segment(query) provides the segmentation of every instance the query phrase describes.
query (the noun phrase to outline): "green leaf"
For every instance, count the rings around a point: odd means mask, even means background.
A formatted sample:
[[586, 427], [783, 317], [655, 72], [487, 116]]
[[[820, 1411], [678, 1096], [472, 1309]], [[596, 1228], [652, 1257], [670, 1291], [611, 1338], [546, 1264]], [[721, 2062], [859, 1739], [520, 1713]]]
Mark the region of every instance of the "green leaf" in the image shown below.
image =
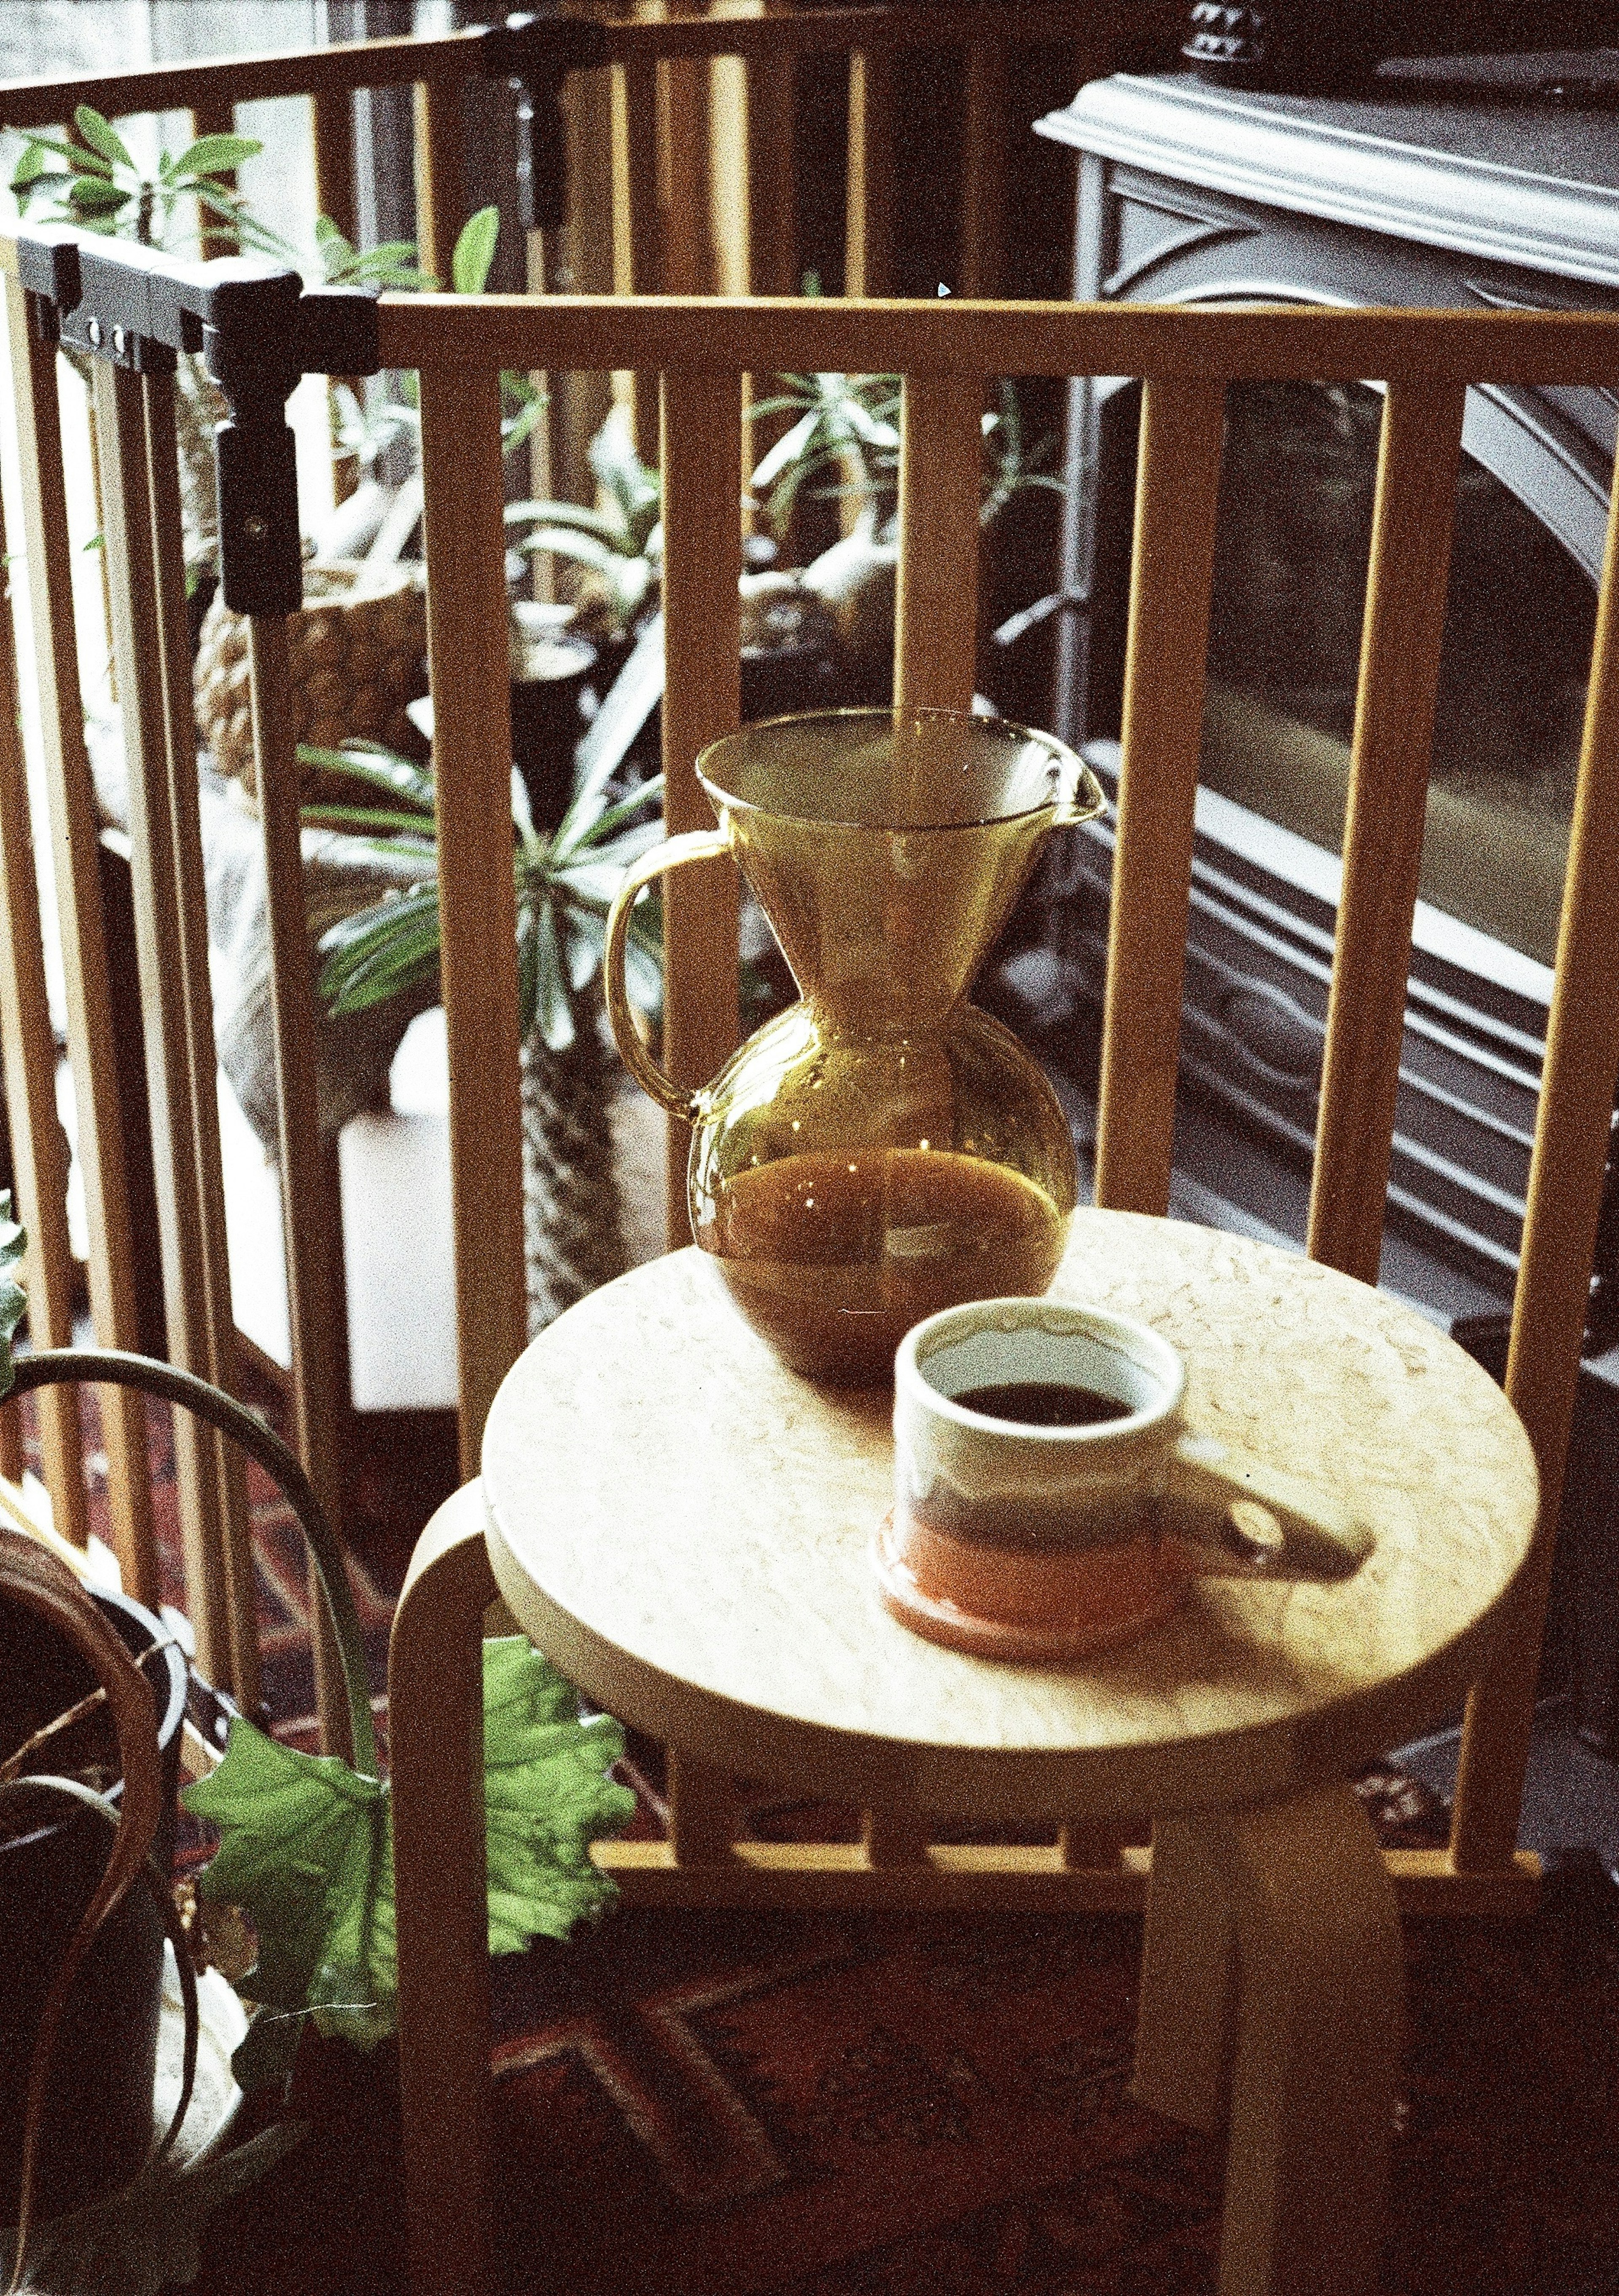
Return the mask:
[[473, 214], [460, 231], [452, 256], [452, 281], [456, 293], [476, 294], [483, 292], [497, 250], [499, 233], [499, 207], [490, 204]]
[[537, 520], [551, 526], [566, 527], [579, 532], [594, 536], [620, 554], [629, 554], [629, 537], [621, 519], [583, 506], [563, 502], [526, 500], [506, 504], [503, 516], [509, 526]]
[[[158, 2155], [144, 2168], [132, 2184], [102, 2201], [38, 2226], [31, 2236], [17, 2296], [159, 2296], [159, 2291], [192, 2284], [201, 2267], [201, 2233], [210, 2213], [260, 2178], [308, 2133], [303, 2124], [287, 2120], [262, 2130], [249, 2142], [183, 2168], [167, 2155]], [[11, 2276], [12, 2242], [11, 2233], [0, 2233], [0, 2275]]]
[[333, 769], [370, 783], [399, 800], [414, 802], [431, 816], [435, 806], [435, 788], [432, 775], [417, 764], [379, 745], [357, 741], [336, 750], [306, 743], [298, 745], [297, 757], [300, 764]]
[[[200, 1882], [204, 1899], [242, 1906], [259, 1935], [259, 1960], [242, 1987], [274, 2014], [312, 2009], [317, 2029], [368, 2048], [395, 2027], [397, 1977], [390, 1807], [386, 1784], [358, 1776], [336, 1757], [314, 1757], [278, 1744], [238, 1716], [218, 1768], [184, 1793], [186, 1810], [221, 1830], [220, 1847]], [[521, 1636], [483, 1644], [485, 1754], [490, 1951], [518, 1951], [540, 1934], [560, 1939], [612, 1899], [614, 1886], [588, 1859], [589, 1841], [622, 1825], [633, 1810], [634, 1798], [605, 1775], [623, 1749], [617, 1724], [580, 1718], [576, 1693]]]
[[263, 152], [261, 141], [225, 133], [199, 137], [171, 163], [174, 175], [187, 173], [197, 176], [215, 175], [234, 169]]
[[74, 113], [74, 126], [86, 145], [107, 162], [137, 172], [132, 155], [103, 114], [88, 105], [79, 105]]
[[573, 1044], [577, 1031], [554, 910], [548, 900], [536, 904], [536, 1024], [546, 1047], [554, 1054], [565, 1051]]
[[99, 177], [81, 176], [72, 181], [66, 194], [67, 201], [76, 212], [87, 216], [111, 216], [125, 208], [134, 195]]
[[27, 1307], [27, 1297], [12, 1273], [20, 1266], [26, 1250], [26, 1233], [12, 1218], [12, 1198], [9, 1190], [0, 1192], [0, 1396], [8, 1392], [13, 1379], [12, 1342]]

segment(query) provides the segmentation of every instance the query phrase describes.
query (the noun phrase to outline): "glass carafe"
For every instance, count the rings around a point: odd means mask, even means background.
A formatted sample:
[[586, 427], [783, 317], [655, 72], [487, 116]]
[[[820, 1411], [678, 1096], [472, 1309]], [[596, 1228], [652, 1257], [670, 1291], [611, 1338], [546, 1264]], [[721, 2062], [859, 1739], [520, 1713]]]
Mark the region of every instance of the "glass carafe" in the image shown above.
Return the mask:
[[[1074, 1153], [1061, 1105], [1035, 1062], [1010, 1032], [966, 1001], [967, 989], [1052, 827], [1089, 819], [1104, 804], [1099, 784], [1063, 744], [1005, 721], [940, 709], [834, 711], [759, 724], [713, 743], [697, 761], [719, 830], [675, 837], [645, 854], [622, 883], [609, 922], [605, 972], [608, 1010], [626, 1065], [652, 1096], [693, 1126], [687, 1195], [696, 1242], [713, 1256], [738, 1307], [785, 1363], [804, 1374], [845, 1384], [890, 1377], [898, 1341], [920, 1317], [967, 1299], [1043, 1292], [1056, 1272], [1078, 1193]], [[624, 988], [629, 915], [640, 890], [666, 871], [724, 853], [736, 858], [761, 906], [801, 992], [800, 1001], [760, 1029], [705, 1086], [688, 1093], [662, 1072], [640, 1038]]]

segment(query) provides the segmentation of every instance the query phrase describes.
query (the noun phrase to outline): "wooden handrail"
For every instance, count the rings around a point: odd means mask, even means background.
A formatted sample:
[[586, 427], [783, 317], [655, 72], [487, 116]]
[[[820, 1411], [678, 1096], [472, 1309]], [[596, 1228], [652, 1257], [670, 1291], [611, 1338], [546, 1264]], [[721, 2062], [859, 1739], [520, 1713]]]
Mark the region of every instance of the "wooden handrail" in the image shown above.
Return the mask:
[[382, 298], [380, 319], [383, 364], [401, 369], [448, 365], [608, 371], [629, 356], [645, 367], [754, 370], [762, 359], [785, 370], [979, 375], [1101, 373], [1188, 378], [1413, 381], [1619, 384], [1619, 345], [1608, 314], [1304, 308], [1290, 305], [1201, 308], [1166, 305], [936, 300], [848, 301], [799, 298], [645, 297], [629, 316], [622, 299], [608, 296], [460, 298], [427, 294]]
[[[45, 126], [61, 121], [78, 104], [90, 103], [111, 118], [197, 105], [226, 95], [236, 102], [481, 76], [482, 69], [481, 35], [475, 29], [440, 36], [384, 37], [316, 48], [233, 56], [93, 74], [38, 76], [0, 82], [0, 119], [11, 128]], [[947, 14], [918, 4], [873, 5], [747, 17], [684, 16], [603, 22], [608, 62], [727, 56], [766, 58], [781, 53], [963, 45], [983, 40], [1026, 45], [1095, 40], [1138, 20], [1126, 0], [1041, 0], [1013, 11], [982, 4], [954, 8]]]

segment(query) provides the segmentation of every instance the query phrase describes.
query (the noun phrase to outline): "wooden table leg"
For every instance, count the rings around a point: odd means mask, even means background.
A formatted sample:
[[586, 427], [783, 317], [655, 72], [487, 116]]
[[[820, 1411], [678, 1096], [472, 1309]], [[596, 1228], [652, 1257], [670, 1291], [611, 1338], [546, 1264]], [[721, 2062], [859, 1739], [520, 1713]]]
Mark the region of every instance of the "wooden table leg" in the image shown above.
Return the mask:
[[1290, 1800], [1200, 1821], [1221, 1840], [1239, 1946], [1236, 2036], [1220, 2291], [1222, 2296], [1375, 2296], [1385, 2232], [1389, 2144], [1402, 2027], [1403, 1961], [1394, 1893], [1365, 1809], [1347, 1785], [1331, 1785]]
[[489, 2167], [491, 2077], [482, 1749], [482, 1646], [485, 1609], [498, 1595], [486, 1558], [482, 1489], [473, 1483], [445, 1503], [422, 1536], [395, 1618], [390, 1646], [390, 1742], [397, 1904], [400, 2079], [411, 2296], [485, 2296], [491, 2281], [489, 2234]]
[[1155, 1821], [1132, 2093], [1139, 2103], [1210, 2133], [1224, 2126], [1229, 2113], [1231, 2062], [1235, 2046], [1237, 1959], [1237, 1930], [1221, 1845], [1205, 1818], [1164, 1818]]

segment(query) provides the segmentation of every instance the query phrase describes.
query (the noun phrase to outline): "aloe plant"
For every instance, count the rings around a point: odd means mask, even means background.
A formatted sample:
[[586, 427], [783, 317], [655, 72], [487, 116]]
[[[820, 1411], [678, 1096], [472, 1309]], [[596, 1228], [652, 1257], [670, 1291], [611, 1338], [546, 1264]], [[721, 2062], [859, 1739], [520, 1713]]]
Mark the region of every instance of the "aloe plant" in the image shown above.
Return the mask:
[[[601, 968], [607, 914], [625, 869], [662, 832], [645, 814], [662, 792], [660, 776], [616, 803], [609, 800], [613, 757], [582, 777], [559, 826], [551, 833], [535, 828], [521, 777], [512, 776], [524, 1149], [525, 1217], [530, 1324], [535, 1330], [627, 1265], [607, 1111], [617, 1078], [600, 1036]], [[336, 752], [300, 749], [303, 763], [341, 770], [376, 788], [376, 805], [307, 808], [305, 821], [362, 839], [391, 859], [407, 858], [423, 870], [417, 881], [333, 925], [320, 939], [319, 995], [333, 1016], [357, 1012], [418, 988], [436, 976], [440, 947], [433, 778], [407, 759], [357, 743]], [[631, 927], [631, 990], [654, 1008], [662, 986], [659, 929], [645, 903]]]

